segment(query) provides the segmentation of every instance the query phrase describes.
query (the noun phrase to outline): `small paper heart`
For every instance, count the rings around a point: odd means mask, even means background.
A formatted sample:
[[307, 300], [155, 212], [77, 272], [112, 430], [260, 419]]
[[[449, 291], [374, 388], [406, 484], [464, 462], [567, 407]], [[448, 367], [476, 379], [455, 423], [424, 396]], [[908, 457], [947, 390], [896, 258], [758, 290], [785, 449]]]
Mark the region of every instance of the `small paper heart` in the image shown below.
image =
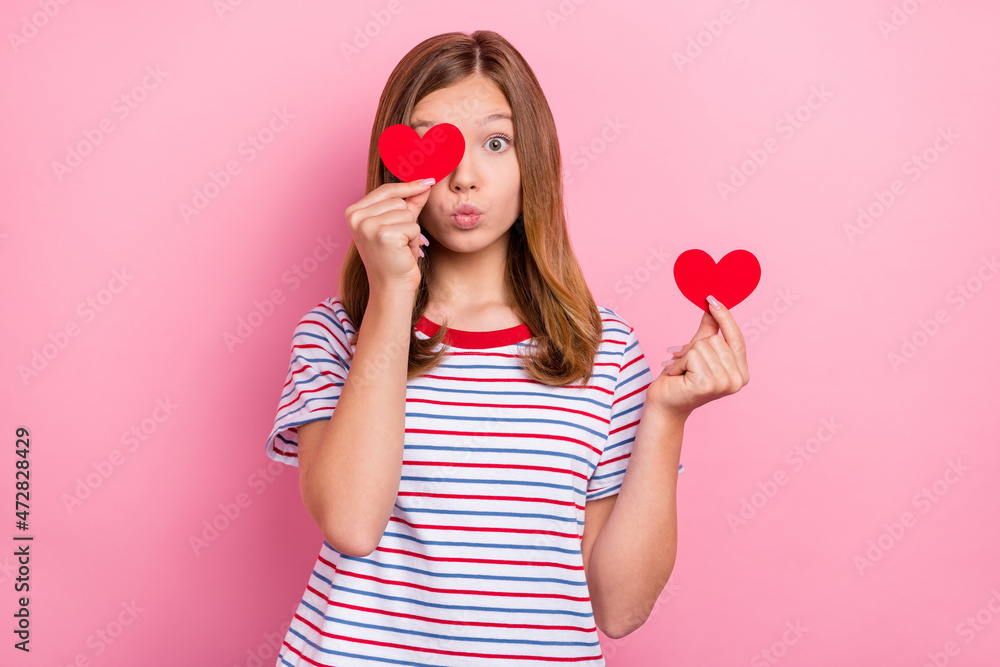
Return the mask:
[[675, 281], [682, 294], [693, 303], [708, 312], [707, 296], [712, 295], [730, 310], [753, 292], [759, 283], [761, 275], [761, 268], [758, 260], [751, 252], [741, 249], [730, 251], [717, 264], [708, 253], [699, 249], [689, 249], [680, 254], [675, 261], [674, 268]]
[[455, 169], [462, 160], [465, 150], [465, 140], [461, 132], [455, 125], [448, 123], [439, 123], [428, 129], [421, 138], [411, 126], [403, 124], [390, 125], [381, 134], [378, 141], [379, 154], [387, 169], [400, 180], [407, 182], [432, 177], [439, 182]]

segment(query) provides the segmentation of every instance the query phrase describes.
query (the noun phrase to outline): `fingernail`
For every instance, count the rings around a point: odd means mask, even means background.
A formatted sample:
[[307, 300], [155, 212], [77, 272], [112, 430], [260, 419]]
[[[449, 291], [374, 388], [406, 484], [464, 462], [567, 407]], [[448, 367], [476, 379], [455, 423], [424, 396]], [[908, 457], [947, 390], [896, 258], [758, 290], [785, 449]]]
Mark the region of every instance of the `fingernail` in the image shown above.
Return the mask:
[[667, 361], [662, 362], [661, 366], [666, 367], [668, 367], [672, 365], [677, 360], [673, 359], [672, 359]]
[[430, 178], [421, 179], [421, 180], [417, 182], [421, 185], [430, 185], [434, 184], [436, 179], [432, 177]]
[[421, 258], [422, 258], [426, 255], [425, 254], [422, 248], [418, 247], [418, 251]]
[[710, 295], [707, 298], [708, 301], [714, 308], [719, 309], [721, 308], [721, 303], [716, 300], [714, 296]]
[[672, 353], [679, 352], [683, 349], [683, 346], [672, 346], [667, 348], [667, 351]]
[[422, 232], [420, 235], [420, 239], [421, 239], [423, 245], [428, 245], [429, 247], [429, 241]]

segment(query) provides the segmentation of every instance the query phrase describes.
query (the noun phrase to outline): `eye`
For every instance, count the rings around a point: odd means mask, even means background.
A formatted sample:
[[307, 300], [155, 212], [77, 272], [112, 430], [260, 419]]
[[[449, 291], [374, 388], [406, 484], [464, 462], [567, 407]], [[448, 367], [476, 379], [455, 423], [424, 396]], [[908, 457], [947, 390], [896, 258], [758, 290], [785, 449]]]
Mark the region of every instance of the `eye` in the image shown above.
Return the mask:
[[[501, 142], [506, 142], [508, 145], [513, 143], [513, 138], [503, 133], [499, 133], [492, 136], [486, 141], [486, 145], [489, 152], [499, 153], [505, 150]], [[494, 150], [499, 145], [499, 150]]]

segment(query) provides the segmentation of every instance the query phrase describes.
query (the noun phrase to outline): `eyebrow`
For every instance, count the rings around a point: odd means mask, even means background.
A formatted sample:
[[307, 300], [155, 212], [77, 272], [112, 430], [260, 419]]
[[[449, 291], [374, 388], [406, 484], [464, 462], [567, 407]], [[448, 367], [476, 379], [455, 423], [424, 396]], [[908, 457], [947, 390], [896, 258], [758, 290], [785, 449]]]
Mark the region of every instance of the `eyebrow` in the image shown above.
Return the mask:
[[[498, 120], [510, 120], [512, 123], [512, 118], [510, 114], [502, 113], [495, 113], [474, 121], [476, 124], [482, 126], [487, 125]], [[414, 129], [424, 126], [430, 126], [438, 124], [437, 121], [425, 120], [414, 123], [410, 126]]]

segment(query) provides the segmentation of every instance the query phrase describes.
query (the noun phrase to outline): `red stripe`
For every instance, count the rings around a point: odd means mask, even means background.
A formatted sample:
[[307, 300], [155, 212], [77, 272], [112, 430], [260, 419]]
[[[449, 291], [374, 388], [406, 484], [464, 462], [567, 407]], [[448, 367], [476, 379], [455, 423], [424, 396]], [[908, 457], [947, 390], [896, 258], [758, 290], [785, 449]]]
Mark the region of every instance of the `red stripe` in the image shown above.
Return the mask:
[[426, 529], [447, 530], [467, 532], [481, 532], [515, 534], [535, 534], [577, 539], [580, 537], [578, 533], [566, 533], [555, 531], [528, 529], [506, 528], [483, 526], [485, 527], [440, 525], [430, 524], [419, 524], [408, 521], [400, 517], [390, 516], [390, 521], [402, 523], [415, 529]]
[[[550, 410], [556, 410], [571, 413], [596, 419], [604, 423], [608, 423], [610, 421], [590, 412], [559, 406], [552, 406], [536, 404], [510, 404], [488, 403], [476, 403], [452, 401], [442, 401], [429, 399], [415, 398], [407, 397], [407, 404], [414, 403], [425, 403], [444, 406], [495, 408], [511, 409], [516, 408]], [[548, 398], [542, 394], [541, 397]]]
[[509, 560], [466, 558], [453, 558], [437, 557], [405, 550], [379, 546], [375, 550], [390, 553], [394, 553], [430, 561], [434, 561], [472, 563], [483, 563], [499, 565], [514, 565], [546, 567], [556, 567], [574, 570], [584, 570], [585, 568], [581, 565], [577, 566], [568, 564], [545, 561], [534, 562], [530, 561]]
[[403, 586], [438, 593], [461, 595], [474, 595], [504, 597], [521, 597], [555, 599], [563, 599], [578, 602], [590, 602], [590, 595], [582, 597], [550, 593], [538, 593], [503, 591], [486, 591], [478, 590], [437, 588], [418, 584], [411, 582], [387, 579], [359, 573], [344, 569], [335, 565], [321, 556], [317, 559], [332, 568], [339, 574], [390, 585]]
[[377, 608], [334, 601], [317, 589], [307, 585], [307, 590], [312, 592], [324, 600], [329, 604], [358, 611], [410, 619], [433, 623], [479, 627], [496, 627], [518, 629], [565, 630], [591, 633], [596, 630], [596, 625], [590, 628], [582, 628], [570, 626], [511, 623], [492, 623], [480, 621], [468, 621], [440, 619], [400, 612], [395, 612]]
[[599, 469], [601, 465], [607, 465], [614, 462], [630, 458], [630, 453], [615, 458], [609, 459], [605, 461], [600, 462], [595, 470]]
[[[325, 632], [315, 625], [305, 619], [297, 613], [294, 616], [323, 636], [354, 642], [399, 649], [446, 655], [513, 660], [541, 660], [563, 662], [573, 662], [598, 659], [601, 655], [572, 658], [567, 658], [519, 655], [511, 655], [478, 653], [459, 651], [450, 651], [442, 649], [435, 649], [417, 646], [357, 638]], [[310, 660], [314, 664], [320, 664], [315, 662]]]
[[401, 496], [412, 496], [434, 498], [444, 498], [501, 501], [518, 501], [547, 503], [559, 505], [570, 505], [583, 511], [586, 508], [575, 502], [545, 498], [533, 497], [502, 496], [456, 494], [417, 492], [405, 492], [401, 491], [396, 495]]
[[403, 465], [424, 466], [461, 467], [499, 469], [524, 470], [534, 470], [551, 472], [561, 474], [570, 474], [584, 480], [588, 480], [590, 476], [571, 470], [546, 466], [491, 464], [481, 463], [421, 461], [414, 461], [402, 460]]
[[419, 433], [439, 435], [459, 435], [481, 437], [509, 437], [530, 438], [549, 439], [575, 443], [586, 447], [596, 453], [601, 453], [598, 449], [592, 445], [574, 438], [568, 438], [547, 434], [506, 432], [502, 433], [495, 432], [455, 431], [428, 429], [405, 429], [405, 433]]
[[[490, 382], [537, 384], [537, 382], [530, 378], [490, 378], [429, 375], [420, 376], [430, 379], [445, 380], [449, 380], [461, 382], [475, 382], [477, 383]], [[562, 388], [569, 389], [589, 389], [613, 395], [613, 391], [603, 387], [588, 385], [566, 385]]]
[[278, 407], [278, 411], [280, 412], [297, 403], [300, 396], [303, 396], [309, 393], [314, 393], [335, 386], [334, 382], [311, 389], [306, 389], [295, 393], [294, 397], [288, 402]]

